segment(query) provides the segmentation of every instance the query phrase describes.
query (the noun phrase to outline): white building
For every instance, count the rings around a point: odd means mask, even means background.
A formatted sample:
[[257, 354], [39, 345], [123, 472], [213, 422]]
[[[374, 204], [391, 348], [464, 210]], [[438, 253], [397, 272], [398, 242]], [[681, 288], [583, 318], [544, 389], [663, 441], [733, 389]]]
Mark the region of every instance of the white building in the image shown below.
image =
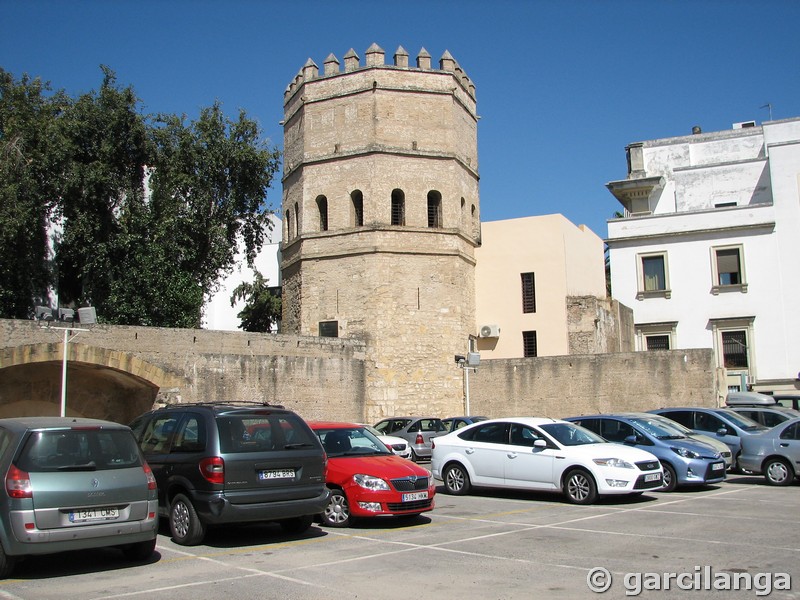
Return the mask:
[[[204, 329], [217, 330], [240, 330], [240, 320], [237, 315], [243, 309], [245, 302], [240, 300], [231, 306], [230, 298], [235, 288], [245, 281], [251, 282], [254, 278], [254, 271], [248, 267], [244, 255], [239, 254], [234, 269], [221, 283], [219, 290], [210, 299], [205, 305], [202, 325]], [[267, 279], [270, 286], [279, 287], [281, 283], [280, 272], [280, 244], [282, 236], [282, 221], [275, 214], [271, 218], [273, 231], [267, 232], [265, 242], [255, 260], [255, 267]]]
[[608, 221], [608, 239], [613, 297], [633, 309], [638, 350], [713, 348], [720, 368], [726, 368], [728, 389], [739, 389], [747, 385], [758, 391], [797, 389], [800, 381], [800, 211], [800, 118], [756, 124], [752, 122], [738, 123], [729, 131], [703, 133], [696, 127], [692, 135], [636, 143], [628, 146], [628, 178], [606, 184], [624, 208], [624, 217]]

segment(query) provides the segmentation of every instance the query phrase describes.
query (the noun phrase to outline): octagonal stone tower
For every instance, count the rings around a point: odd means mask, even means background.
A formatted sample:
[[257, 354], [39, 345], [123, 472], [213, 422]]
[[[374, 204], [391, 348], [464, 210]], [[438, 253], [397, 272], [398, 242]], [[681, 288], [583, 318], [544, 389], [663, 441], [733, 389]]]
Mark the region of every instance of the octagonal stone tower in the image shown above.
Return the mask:
[[392, 65], [385, 64], [384, 51], [374, 43], [367, 51], [364, 66], [352, 48], [344, 57], [344, 69], [333, 54], [325, 60], [323, 74], [310, 58], [288, 87], [284, 97], [284, 148], [282, 274], [283, 282], [283, 331], [289, 333], [360, 338], [367, 343], [367, 358], [365, 418], [371, 422], [388, 415], [460, 413], [463, 409], [462, 373], [454, 361], [454, 354], [464, 354], [475, 328], [474, 250], [480, 243], [479, 190], [475, 86], [447, 51], [433, 70], [430, 55], [422, 48], [416, 59], [416, 67], [409, 67], [407, 52], [399, 46]]

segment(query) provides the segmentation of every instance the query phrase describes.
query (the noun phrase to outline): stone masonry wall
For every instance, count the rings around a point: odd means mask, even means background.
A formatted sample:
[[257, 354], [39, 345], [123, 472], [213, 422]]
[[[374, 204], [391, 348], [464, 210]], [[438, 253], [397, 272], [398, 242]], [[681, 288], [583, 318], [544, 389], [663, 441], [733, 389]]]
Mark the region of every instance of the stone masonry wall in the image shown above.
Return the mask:
[[470, 413], [491, 416], [543, 416], [557, 418], [614, 411], [645, 411], [666, 406], [717, 406], [717, 373], [712, 349], [693, 349], [689, 350], [660, 351], [495, 360], [483, 361], [476, 372], [470, 375]]

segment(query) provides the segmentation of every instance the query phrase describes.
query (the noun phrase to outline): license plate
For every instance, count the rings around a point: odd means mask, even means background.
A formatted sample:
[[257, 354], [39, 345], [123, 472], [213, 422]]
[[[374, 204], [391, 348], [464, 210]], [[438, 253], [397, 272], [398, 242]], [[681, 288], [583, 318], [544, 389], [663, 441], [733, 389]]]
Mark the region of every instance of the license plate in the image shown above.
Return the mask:
[[723, 470], [725, 467], [724, 463], [714, 463], [716, 464], [712, 464], [712, 470]]
[[653, 481], [657, 481], [661, 479], [661, 474], [659, 473], [652, 473], [654, 474], [649, 474], [645, 475], [644, 481], [647, 482]]
[[280, 469], [276, 470], [266, 470], [260, 471], [258, 476], [260, 480], [281, 479], [293, 479], [295, 476], [295, 471], [290, 469]]
[[96, 509], [73, 511], [69, 511], [69, 521], [73, 523], [78, 523], [98, 521], [113, 520], [119, 518], [119, 510], [116, 508], [96, 508]]
[[428, 499], [428, 492], [426, 491], [424, 492], [406, 493], [402, 495], [402, 501], [405, 502], [415, 501]]

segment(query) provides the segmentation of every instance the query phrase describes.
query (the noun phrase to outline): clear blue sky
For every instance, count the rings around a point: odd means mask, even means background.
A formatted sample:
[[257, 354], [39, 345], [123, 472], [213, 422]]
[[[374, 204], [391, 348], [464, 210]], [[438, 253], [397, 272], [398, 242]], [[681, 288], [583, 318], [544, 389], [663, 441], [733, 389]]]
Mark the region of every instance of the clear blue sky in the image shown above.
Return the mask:
[[[259, 121], [266, 137], [282, 148], [282, 91], [309, 57], [321, 67], [329, 52], [341, 58], [351, 47], [361, 56], [374, 41], [386, 51], [387, 63], [401, 44], [413, 59], [423, 46], [436, 64], [447, 49], [477, 85], [482, 220], [486, 221], [560, 212], [576, 224], [585, 223], [602, 238], [607, 235], [606, 221], [620, 207], [604, 183], [626, 177], [625, 146], [631, 142], [689, 134], [695, 124], [707, 131], [729, 129], [734, 122], [769, 120], [769, 102], [774, 120], [800, 116], [800, 3], [796, 0], [633, 1], [415, 0], [280, 0], [175, 1], [165, 0], [66, 1], [0, 0], [0, 65], [18, 78], [24, 73], [44, 79], [74, 96], [100, 87], [102, 63], [114, 69], [121, 85], [133, 85], [147, 112], [171, 112], [196, 117], [199, 109], [220, 100], [227, 115], [235, 116], [240, 108]], [[279, 188], [267, 200], [279, 210]]]

